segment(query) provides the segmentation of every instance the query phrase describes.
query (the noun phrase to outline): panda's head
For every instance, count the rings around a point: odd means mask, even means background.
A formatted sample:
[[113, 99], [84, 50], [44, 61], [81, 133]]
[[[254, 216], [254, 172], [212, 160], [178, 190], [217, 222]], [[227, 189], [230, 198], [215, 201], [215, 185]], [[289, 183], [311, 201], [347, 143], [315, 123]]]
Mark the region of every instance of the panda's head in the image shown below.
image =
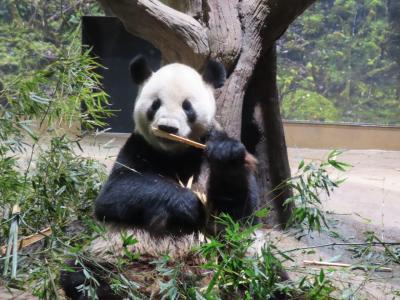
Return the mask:
[[155, 136], [151, 129], [155, 128], [194, 140], [199, 140], [213, 124], [216, 110], [216, 105], [214, 95], [214, 89], [222, 86], [225, 80], [226, 75], [224, 67], [215, 61], [210, 61], [206, 66], [202, 75], [191, 67], [177, 63], [167, 65], [153, 73], [144, 57], [138, 56], [130, 63], [130, 70], [133, 80], [139, 87], [138, 95], [136, 99], [134, 109], [135, 131], [140, 134], [154, 147], [167, 151], [174, 151], [186, 148], [184, 144], [174, 142]]

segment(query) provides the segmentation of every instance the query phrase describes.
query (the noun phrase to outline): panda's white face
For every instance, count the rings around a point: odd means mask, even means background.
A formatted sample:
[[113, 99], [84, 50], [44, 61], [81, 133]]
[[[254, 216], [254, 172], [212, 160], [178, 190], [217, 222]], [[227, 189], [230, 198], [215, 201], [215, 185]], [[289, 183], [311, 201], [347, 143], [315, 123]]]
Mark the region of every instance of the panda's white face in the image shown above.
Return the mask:
[[182, 64], [174, 63], [163, 67], [153, 74], [140, 86], [134, 109], [135, 131], [142, 135], [150, 144], [160, 149], [167, 151], [175, 151], [186, 148], [186, 145], [157, 137], [152, 133], [152, 128], [157, 128], [167, 132], [179, 135], [197, 141], [205, 134], [212, 124], [215, 116], [216, 107], [213, 87], [205, 82], [200, 74], [192, 68]]

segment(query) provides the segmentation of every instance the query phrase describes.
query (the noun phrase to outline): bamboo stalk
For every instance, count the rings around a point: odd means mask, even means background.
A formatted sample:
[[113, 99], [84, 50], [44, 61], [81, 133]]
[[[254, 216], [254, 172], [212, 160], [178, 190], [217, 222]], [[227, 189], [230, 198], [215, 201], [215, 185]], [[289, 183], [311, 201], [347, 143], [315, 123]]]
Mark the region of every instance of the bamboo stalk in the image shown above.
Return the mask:
[[205, 149], [206, 147], [206, 145], [199, 143], [183, 137], [173, 134], [168, 133], [153, 127], [152, 130], [155, 135], [159, 137], [160, 137], [174, 141], [180, 142], [200, 149]]
[[9, 264], [11, 255], [12, 243], [12, 239], [15, 229], [14, 223], [15, 221], [15, 217], [13, 217], [11, 223], [8, 241], [6, 246], [4, 246], [5, 250], [5, 258], [4, 265], [3, 276], [6, 276], [8, 272]]
[[[12, 256], [12, 261], [11, 278], [16, 279], [18, 260], [18, 246], [17, 248], [18, 242], [18, 230], [19, 224], [18, 215], [14, 224], [15, 224], [15, 232], [13, 236], [13, 240], [12, 245], [13, 243]], [[17, 214], [19, 214], [19, 208], [18, 206], [18, 210]]]
[[[4, 268], [3, 275], [5, 276], [7, 275], [10, 261], [10, 258], [12, 258], [11, 267], [11, 278], [16, 278], [18, 259], [18, 251], [17, 247], [18, 239], [19, 217], [20, 212], [20, 208], [18, 204], [14, 204], [12, 211], [12, 217], [10, 229], [9, 234], [8, 243], [5, 250], [6, 255], [4, 263]], [[10, 253], [12, 249], [12, 254]]]
[[[306, 265], [316, 265], [323, 266], [342, 267], [354, 267], [353, 265], [345, 263], [339, 263], [323, 261], [313, 261], [305, 260], [302, 262]], [[377, 271], [388, 272], [392, 272], [392, 270], [391, 268], [383, 267], [377, 267], [376, 269]]]
[[[205, 144], [199, 143], [189, 139], [173, 134], [168, 133], [158, 129], [158, 128], [153, 127], [152, 130], [153, 132], [156, 136], [186, 144], [203, 150], [207, 147], [206, 146]], [[246, 151], [245, 158], [245, 166], [249, 169], [254, 171], [258, 162], [256, 158], [252, 155]]]

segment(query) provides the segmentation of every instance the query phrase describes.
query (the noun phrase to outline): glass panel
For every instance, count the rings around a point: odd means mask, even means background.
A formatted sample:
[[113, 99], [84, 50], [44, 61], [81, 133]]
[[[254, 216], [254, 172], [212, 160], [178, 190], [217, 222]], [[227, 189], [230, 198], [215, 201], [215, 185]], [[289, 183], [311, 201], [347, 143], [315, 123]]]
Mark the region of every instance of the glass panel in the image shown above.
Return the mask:
[[288, 120], [308, 121], [366, 123], [384, 125], [400, 125], [400, 0], [323, 0], [316, 3], [291, 25], [287, 32], [278, 43], [279, 58], [278, 65], [278, 80], [282, 104], [281, 108], [284, 118]]

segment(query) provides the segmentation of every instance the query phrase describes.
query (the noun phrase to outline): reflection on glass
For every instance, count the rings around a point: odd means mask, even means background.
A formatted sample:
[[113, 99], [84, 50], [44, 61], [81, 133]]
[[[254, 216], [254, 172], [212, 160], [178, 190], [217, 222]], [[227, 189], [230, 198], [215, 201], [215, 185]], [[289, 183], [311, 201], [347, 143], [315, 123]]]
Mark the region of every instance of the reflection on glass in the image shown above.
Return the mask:
[[400, 1], [392, 0], [320, 0], [293, 24], [279, 42], [278, 46], [279, 64], [278, 79], [282, 104], [282, 112], [285, 119], [305, 121], [340, 122], [365, 123], [388, 125], [400, 125]]

